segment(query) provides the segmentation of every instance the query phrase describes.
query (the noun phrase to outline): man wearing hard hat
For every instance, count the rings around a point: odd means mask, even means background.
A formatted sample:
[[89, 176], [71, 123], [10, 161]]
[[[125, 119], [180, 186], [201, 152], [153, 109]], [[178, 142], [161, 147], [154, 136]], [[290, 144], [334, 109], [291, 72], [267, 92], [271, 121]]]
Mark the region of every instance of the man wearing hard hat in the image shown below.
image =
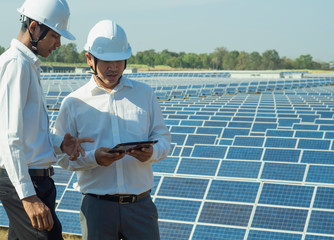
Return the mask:
[[[86, 157], [79, 157], [77, 161], [68, 161], [68, 156], [58, 160], [59, 165], [69, 170], [77, 171], [78, 182], [76, 184], [76, 189], [83, 193], [80, 217], [83, 239], [88, 240], [103, 239], [154, 240], [159, 239], [158, 217], [157, 210], [150, 196], [150, 191], [154, 186], [152, 164], [166, 158], [170, 147], [171, 136], [164, 122], [159, 104], [152, 88], [147, 84], [132, 80], [122, 75], [127, 61], [131, 55], [131, 49], [124, 31], [115, 21], [104, 20], [97, 23], [90, 31], [85, 47], [87, 61], [93, 71], [93, 75], [89, 82], [66, 97], [63, 101], [55, 126], [56, 134], [62, 134], [68, 132], [77, 137], [88, 135], [95, 139], [95, 143], [85, 146]], [[125, 151], [114, 149], [110, 152], [111, 148], [121, 143], [136, 142], [149, 141], [158, 142], [153, 145], [139, 145], [140, 147]]]
[[0, 56], [0, 173], [0, 199], [9, 219], [9, 229], [8, 238], [29, 240], [44, 239], [62, 239], [62, 228], [55, 211], [56, 188], [51, 177], [54, 171], [51, 165], [56, 162], [55, 152], [60, 153], [65, 152], [70, 155], [70, 160], [75, 160], [80, 153], [84, 156], [84, 151], [80, 146], [80, 142], [93, 141], [88, 138], [80, 139], [74, 138], [69, 134], [58, 136], [49, 133], [49, 126], [46, 106], [40, 81], [40, 61], [37, 55], [47, 57], [61, 44], [60, 39], [61, 35], [74, 41], [74, 37], [68, 30], [69, 8], [65, 0], [26, 0], [18, 11], [21, 15], [22, 27], [17, 39], [12, 40], [10, 48]]

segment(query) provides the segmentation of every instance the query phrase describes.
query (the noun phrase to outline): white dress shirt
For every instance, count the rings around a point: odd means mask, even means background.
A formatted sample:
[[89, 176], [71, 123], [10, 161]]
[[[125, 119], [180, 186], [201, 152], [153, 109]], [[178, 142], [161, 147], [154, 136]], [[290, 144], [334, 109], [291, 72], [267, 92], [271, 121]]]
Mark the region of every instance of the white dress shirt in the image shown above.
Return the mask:
[[[64, 138], [49, 134], [49, 126], [46, 106], [43, 91], [40, 82], [40, 66], [41, 62], [36, 55], [18, 40], [13, 39], [10, 48], [0, 56], [0, 159], [0, 168], [5, 168], [13, 185], [21, 199], [36, 194], [28, 172], [28, 168], [40, 169], [50, 167], [56, 160], [52, 142], [59, 147]], [[61, 151], [58, 147], [57, 151]]]
[[[68, 132], [77, 137], [90, 137], [94, 139], [95, 143], [82, 143], [86, 153], [85, 158], [79, 157], [77, 161], [69, 161], [67, 156], [58, 159], [58, 164], [64, 168], [72, 171], [77, 170], [78, 181], [75, 188], [83, 193], [90, 193], [102, 195], [107, 194], [139, 194], [148, 190], [154, 186], [153, 175], [151, 164], [166, 158], [169, 150], [171, 138], [169, 131], [165, 125], [159, 104], [153, 90], [149, 85], [126, 78], [122, 77], [119, 84], [110, 92], [104, 89], [97, 84], [92, 77], [90, 81], [86, 84], [66, 97], [63, 101], [55, 126], [55, 130], [56, 134], [61, 135]], [[154, 145], [152, 157], [146, 162], [142, 162], [133, 157], [128, 155], [106, 167], [98, 165], [95, 158], [95, 150], [101, 147], [106, 147], [111, 148], [120, 143], [125, 142], [146, 141], [149, 140], [158, 140], [158, 143]]]

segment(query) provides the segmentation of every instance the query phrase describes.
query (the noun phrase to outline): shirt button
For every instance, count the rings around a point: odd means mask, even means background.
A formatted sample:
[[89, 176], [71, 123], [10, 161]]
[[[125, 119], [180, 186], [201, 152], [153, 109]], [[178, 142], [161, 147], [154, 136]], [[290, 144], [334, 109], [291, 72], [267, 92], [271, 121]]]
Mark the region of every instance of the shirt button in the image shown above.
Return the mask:
[[114, 130], [115, 133], [119, 131], [115, 130]]

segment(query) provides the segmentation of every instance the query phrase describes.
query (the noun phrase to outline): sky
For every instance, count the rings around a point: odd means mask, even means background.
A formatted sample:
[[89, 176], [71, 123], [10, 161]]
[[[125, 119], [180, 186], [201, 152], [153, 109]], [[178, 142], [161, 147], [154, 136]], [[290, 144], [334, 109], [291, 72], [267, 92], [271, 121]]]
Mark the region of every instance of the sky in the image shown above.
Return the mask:
[[[229, 51], [237, 50], [250, 53], [255, 51], [261, 54], [267, 50], [276, 50], [281, 58], [286, 57], [295, 59], [302, 55], [310, 54], [314, 60], [328, 62], [334, 60], [334, 0], [140, 0], [67, 0], [71, 12], [70, 23], [70, 32], [76, 36], [75, 44], [79, 53], [83, 50], [89, 31], [98, 21], [108, 19], [116, 21], [125, 31], [134, 55], [138, 52], [153, 49], [158, 53], [166, 49], [173, 52], [199, 53], [213, 53], [217, 47], [224, 47]], [[0, 46], [9, 47], [11, 39], [17, 37], [20, 29], [19, 14], [16, 9], [23, 4], [24, 0], [0, 0], [1, 5], [0, 12]], [[62, 44], [73, 42], [62, 38]]]

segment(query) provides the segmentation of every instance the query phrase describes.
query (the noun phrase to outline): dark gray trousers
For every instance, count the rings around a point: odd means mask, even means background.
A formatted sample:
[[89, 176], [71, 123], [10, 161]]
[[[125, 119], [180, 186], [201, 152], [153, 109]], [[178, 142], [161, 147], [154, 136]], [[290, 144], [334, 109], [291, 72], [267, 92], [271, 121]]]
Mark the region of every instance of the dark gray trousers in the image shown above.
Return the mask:
[[51, 231], [43, 230], [45, 231], [40, 231], [37, 229], [33, 228], [30, 219], [24, 209], [22, 203], [17, 194], [15, 189], [10, 180], [7, 176], [0, 176], [0, 199], [9, 219], [9, 225], [8, 240], [62, 240], [62, 228], [59, 220], [56, 215], [55, 210], [56, 189], [54, 183], [52, 179], [48, 177], [31, 177], [33, 183], [38, 196], [45, 205], [49, 207], [54, 221], [54, 225]]
[[121, 239], [126, 240], [159, 240], [158, 214], [155, 204], [153, 203], [150, 195], [134, 203], [122, 204], [106, 200], [98, 199], [95, 197], [88, 195], [83, 195], [80, 216], [81, 227], [83, 236], [83, 240], [117, 240]]

